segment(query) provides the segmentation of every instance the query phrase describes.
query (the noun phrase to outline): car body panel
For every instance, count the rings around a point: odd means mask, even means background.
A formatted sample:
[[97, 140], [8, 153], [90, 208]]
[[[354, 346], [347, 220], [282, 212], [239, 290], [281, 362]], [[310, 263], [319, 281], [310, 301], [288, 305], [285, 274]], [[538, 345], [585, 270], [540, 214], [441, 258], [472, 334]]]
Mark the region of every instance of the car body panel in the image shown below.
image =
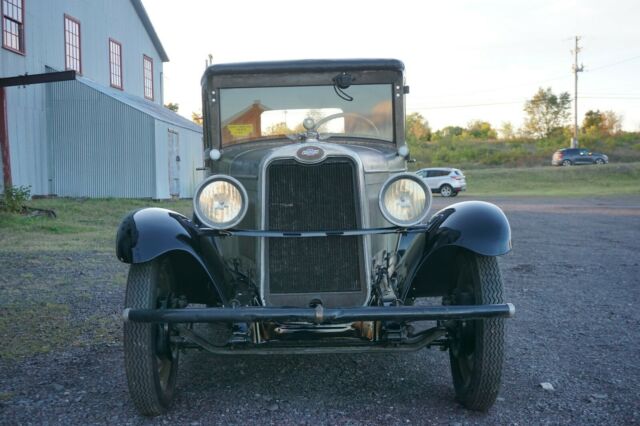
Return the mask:
[[133, 264], [145, 263], [164, 255], [170, 255], [177, 259], [182, 258], [176, 253], [186, 253], [193, 262], [189, 267], [198, 267], [201, 273], [205, 274], [206, 280], [202, 284], [204, 289], [189, 292], [198, 295], [199, 302], [214, 301], [223, 303], [227, 302], [228, 291], [225, 287], [230, 280], [226, 267], [216, 247], [211, 239], [203, 239], [198, 236], [196, 226], [183, 215], [170, 210], [159, 208], [146, 208], [131, 212], [124, 218], [119, 227], [116, 238], [116, 255], [121, 262]]
[[416, 174], [422, 177], [425, 182], [429, 185], [433, 193], [439, 193], [443, 185], [449, 185], [452, 189], [454, 193], [465, 191], [467, 187], [465, 174], [463, 174], [461, 170], [453, 168], [425, 168], [417, 171]]
[[607, 155], [601, 153], [593, 152], [585, 148], [567, 148], [556, 151], [553, 155], [551, 164], [555, 166], [566, 165], [602, 164], [608, 163], [609, 159]]
[[428, 223], [427, 232], [404, 235], [399, 245], [400, 260], [397, 271], [403, 300], [419, 297], [441, 295], [447, 286], [440, 280], [429, 278], [431, 271], [445, 271], [452, 267], [450, 259], [454, 256], [442, 256], [443, 253], [453, 253], [452, 248], [468, 250], [484, 256], [500, 256], [508, 253], [512, 247], [510, 226], [507, 218], [500, 208], [493, 204], [479, 201], [468, 201], [454, 204], [434, 214]]

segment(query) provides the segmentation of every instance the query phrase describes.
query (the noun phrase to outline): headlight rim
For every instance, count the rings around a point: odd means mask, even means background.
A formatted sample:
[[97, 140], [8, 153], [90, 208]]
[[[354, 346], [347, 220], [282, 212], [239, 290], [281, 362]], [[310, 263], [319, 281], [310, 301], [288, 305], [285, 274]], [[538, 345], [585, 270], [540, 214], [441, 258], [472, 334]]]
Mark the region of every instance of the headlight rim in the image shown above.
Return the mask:
[[[398, 227], [409, 227], [417, 225], [421, 223], [426, 219], [430, 212], [432, 204], [432, 193], [430, 188], [426, 182], [420, 177], [414, 173], [408, 172], [403, 172], [391, 176], [386, 180], [382, 186], [378, 195], [378, 200], [379, 208], [384, 218], [389, 222]], [[395, 218], [390, 214], [384, 205], [384, 195], [392, 183], [402, 179], [408, 179], [417, 183], [424, 190], [426, 199], [426, 206], [422, 214], [412, 221], [402, 221]]]
[[[222, 230], [233, 228], [243, 220], [248, 210], [248, 194], [242, 183], [232, 176], [221, 174], [215, 174], [217, 175], [212, 175], [203, 180], [197, 187], [193, 197], [193, 206], [194, 212], [199, 221], [211, 229]], [[220, 223], [215, 223], [209, 220], [201, 211], [198, 201], [201, 193], [207, 186], [216, 181], [225, 181], [230, 183], [236, 187], [241, 194], [242, 206], [239, 214], [231, 221]]]

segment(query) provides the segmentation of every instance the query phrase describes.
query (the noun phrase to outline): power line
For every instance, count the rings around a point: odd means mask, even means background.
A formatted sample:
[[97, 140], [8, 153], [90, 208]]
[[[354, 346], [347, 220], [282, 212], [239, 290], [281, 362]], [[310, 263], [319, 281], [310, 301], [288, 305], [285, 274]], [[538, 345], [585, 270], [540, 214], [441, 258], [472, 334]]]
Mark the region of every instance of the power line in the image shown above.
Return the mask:
[[432, 110], [443, 109], [464, 108], [488, 106], [504, 105], [521, 103], [524, 101], [508, 101], [504, 102], [483, 103], [475, 104], [452, 105], [434, 106], [412, 107], [409, 106], [408, 109], [415, 110]]
[[591, 68], [586, 70], [590, 72], [607, 68], [619, 65], [620, 64], [632, 61], [638, 59], [640, 59], [640, 55], [639, 55], [632, 57], [618, 61], [611, 63]]
[[601, 99], [620, 100], [640, 100], [640, 97], [636, 96], [582, 96], [582, 98], [593, 99]]
[[[515, 104], [536, 103], [541, 103], [546, 102], [545, 100], [535, 101], [528, 99], [522, 99], [524, 100], [505, 101], [471, 104], [449, 105], [421, 106], [412, 106], [408, 105], [408, 110], [436, 110], [447, 109], [468, 108], [492, 106], [511, 105]], [[595, 95], [591, 96], [581, 96], [581, 98], [588, 99], [624, 100], [640, 100], [640, 96], [602, 96]], [[569, 101], [574, 101], [570, 97]]]
[[505, 86], [481, 90], [476, 90], [469, 92], [448, 94], [444, 95], [430, 96], [430, 98], [447, 98], [459, 96], [463, 96], [492, 92], [514, 88], [530, 86], [534, 86], [551, 81], [566, 79], [571, 77], [564, 75], [549, 78], [542, 80], [538, 80], [537, 82], [516, 84], [514, 85]]

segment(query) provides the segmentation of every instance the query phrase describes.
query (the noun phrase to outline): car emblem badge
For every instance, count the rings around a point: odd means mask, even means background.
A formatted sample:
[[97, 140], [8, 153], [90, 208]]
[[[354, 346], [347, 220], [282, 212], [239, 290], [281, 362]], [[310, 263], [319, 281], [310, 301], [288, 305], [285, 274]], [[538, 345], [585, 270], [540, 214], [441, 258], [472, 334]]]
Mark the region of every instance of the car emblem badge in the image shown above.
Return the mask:
[[299, 160], [303, 162], [316, 162], [321, 160], [324, 156], [324, 150], [318, 147], [312, 146], [308, 146], [310, 147], [305, 147], [301, 148], [297, 151], [296, 155]]

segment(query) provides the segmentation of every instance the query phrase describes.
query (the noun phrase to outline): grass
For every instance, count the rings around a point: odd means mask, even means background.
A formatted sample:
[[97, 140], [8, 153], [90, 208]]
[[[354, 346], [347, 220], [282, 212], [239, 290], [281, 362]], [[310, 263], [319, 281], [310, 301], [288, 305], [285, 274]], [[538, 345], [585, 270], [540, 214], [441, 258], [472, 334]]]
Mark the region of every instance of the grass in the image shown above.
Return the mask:
[[17, 358], [51, 351], [67, 344], [76, 335], [76, 329], [68, 324], [69, 310], [69, 305], [42, 302], [32, 306], [16, 305], [0, 306], [0, 332], [3, 336], [3, 343], [0, 347], [0, 358]]
[[[121, 320], [118, 312], [121, 306], [120, 294], [125, 285], [127, 268], [115, 259], [115, 235], [120, 221], [129, 211], [148, 206], [167, 208], [191, 216], [191, 200], [159, 202], [148, 200], [108, 199], [59, 199], [33, 199], [27, 203], [29, 207], [54, 210], [58, 218], [53, 219], [42, 216], [29, 217], [0, 211], [0, 262], [3, 266], [0, 276], [0, 335], [4, 339], [0, 349], [0, 359], [10, 360], [63, 349], [74, 346], [119, 344], [121, 333]], [[98, 302], [102, 308], [95, 309]]]
[[137, 200], [125, 199], [76, 199], [55, 198], [31, 200], [27, 204], [28, 206], [43, 209], [53, 209], [58, 217], [54, 219], [41, 216], [24, 216], [0, 211], [0, 253], [4, 251], [37, 251], [41, 250], [70, 251], [81, 250], [110, 251], [114, 250], [115, 235], [121, 219], [131, 210], [151, 206], [171, 209], [190, 216], [192, 209], [190, 200], [170, 201]]
[[467, 194], [471, 196], [581, 196], [640, 195], [640, 162], [634, 163], [612, 164], [595, 166], [554, 167], [550, 166], [526, 168], [478, 169], [464, 171], [467, 178]]

